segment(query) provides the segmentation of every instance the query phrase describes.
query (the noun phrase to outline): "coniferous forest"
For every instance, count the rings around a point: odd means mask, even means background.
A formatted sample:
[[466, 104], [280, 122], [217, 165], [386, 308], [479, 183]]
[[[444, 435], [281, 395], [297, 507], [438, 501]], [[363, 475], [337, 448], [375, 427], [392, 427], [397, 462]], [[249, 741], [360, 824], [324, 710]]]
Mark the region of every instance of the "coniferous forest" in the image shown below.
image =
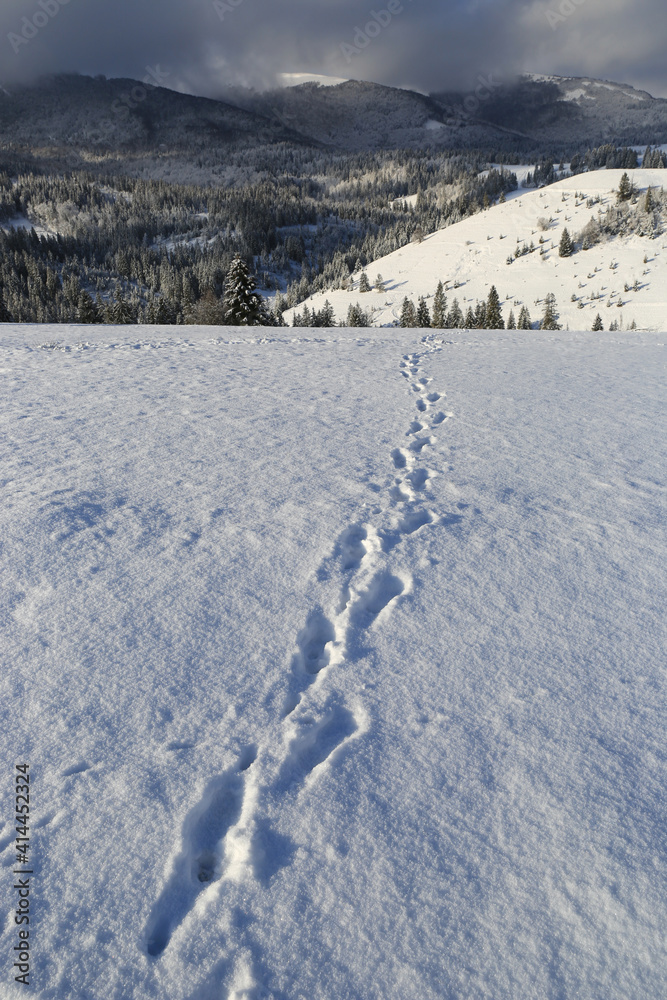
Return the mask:
[[[517, 187], [516, 175], [501, 166], [489, 170], [489, 154], [405, 150], [340, 154], [286, 144], [272, 149], [270, 163], [259, 160], [235, 184], [205, 186], [81, 171], [56, 171], [51, 167], [0, 160], [0, 321], [51, 323], [226, 323], [234, 313], [225, 308], [226, 281], [234, 259], [242, 258], [260, 293], [272, 300], [257, 313], [257, 323], [281, 325], [283, 309], [296, 305], [316, 291], [341, 287], [354, 273], [405, 244], [480, 211]], [[630, 151], [605, 149], [590, 152], [574, 165], [579, 169], [603, 159], [610, 164], [628, 161]], [[530, 182], [536, 185], [556, 178], [558, 168], [548, 159], [537, 164]]]

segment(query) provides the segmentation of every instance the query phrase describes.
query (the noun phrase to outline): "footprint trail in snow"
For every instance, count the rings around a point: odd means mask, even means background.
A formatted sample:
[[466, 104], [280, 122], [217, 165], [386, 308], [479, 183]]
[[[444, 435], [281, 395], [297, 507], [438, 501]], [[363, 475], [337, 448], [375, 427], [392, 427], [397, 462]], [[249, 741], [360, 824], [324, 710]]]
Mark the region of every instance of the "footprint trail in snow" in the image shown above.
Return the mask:
[[[350, 703], [336, 687], [336, 667], [344, 662], [353, 662], [366, 652], [362, 636], [385, 627], [393, 609], [412, 588], [412, 577], [392, 566], [392, 553], [408, 536], [449, 523], [447, 515], [439, 519], [427, 504], [429, 483], [438, 473], [423, 460], [436, 442], [435, 433], [452, 415], [434, 406], [442, 401], [442, 394], [429, 388], [432, 382], [421, 366], [423, 357], [443, 348], [425, 337], [422, 351], [404, 356], [399, 366], [415, 399], [417, 416], [411, 420], [402, 443], [389, 453], [394, 473], [384, 504], [374, 505], [375, 523], [353, 524], [343, 531], [316, 577], [322, 579], [330, 574], [332, 565], [342, 581], [336, 605], [327, 613], [321, 606], [313, 606], [297, 638], [287, 677], [283, 706], [259, 749], [249, 748], [231, 768], [208, 784], [199, 803], [186, 816], [181, 832], [179, 848], [165, 885], [151, 913], [146, 930], [146, 952], [156, 960], [166, 951], [176, 929], [185, 922], [202, 892], [217, 892], [240, 855], [245, 875], [264, 881], [251, 859], [263, 856], [262, 843], [280, 840], [280, 835], [271, 831], [264, 807], [268, 802], [289, 805], [323, 775], [329, 766], [370, 728], [369, 718], [360, 702]], [[309, 698], [310, 691], [317, 691], [317, 699]]]

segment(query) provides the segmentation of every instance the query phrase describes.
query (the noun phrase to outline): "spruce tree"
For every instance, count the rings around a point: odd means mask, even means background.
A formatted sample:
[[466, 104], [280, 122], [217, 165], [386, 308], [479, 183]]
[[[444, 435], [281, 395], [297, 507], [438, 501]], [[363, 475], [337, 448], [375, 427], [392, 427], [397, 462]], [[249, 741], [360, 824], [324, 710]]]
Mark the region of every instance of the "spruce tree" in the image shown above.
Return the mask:
[[452, 329], [462, 329], [464, 326], [465, 320], [457, 298], [453, 300], [452, 306], [447, 317], [447, 328]]
[[418, 327], [417, 313], [414, 304], [406, 296], [403, 301], [401, 310], [400, 325], [403, 328], [414, 328]]
[[508, 330], [512, 330], [516, 329], [516, 322], [513, 310], [511, 310], [508, 318], [507, 327]]
[[369, 325], [367, 316], [358, 302], [354, 305], [350, 305], [347, 318], [346, 326], [351, 327], [368, 327]]
[[325, 302], [323, 307], [317, 315], [317, 326], [324, 327], [333, 327], [335, 324], [335, 316], [333, 308], [328, 299]]
[[650, 186], [649, 186], [645, 197], [644, 206], [644, 210], [647, 214], [654, 210], [655, 204], [652, 194]]
[[474, 327], [477, 329], [486, 329], [488, 328], [486, 315], [487, 311], [485, 302], [477, 302], [474, 311]]
[[477, 325], [475, 314], [472, 307], [473, 306], [469, 306], [466, 313], [464, 321], [464, 325], [466, 329], [475, 329]]
[[528, 309], [524, 304], [521, 309], [519, 316], [518, 325], [518, 329], [523, 330], [532, 330], [532, 321]]
[[598, 313], [593, 324], [592, 329], [594, 331], [603, 331], [604, 327], [601, 315]]
[[386, 291], [385, 284], [381, 274], [378, 274], [375, 283], [374, 287], [377, 292], [383, 293]]
[[0, 286], [0, 322], [5, 323], [12, 322], [12, 318], [10, 313], [6, 306], [2, 288]]
[[99, 323], [100, 320], [96, 306], [92, 298], [88, 292], [82, 291], [79, 296], [77, 308], [78, 312], [78, 319], [80, 323], [89, 324]]
[[135, 322], [135, 317], [131, 305], [125, 300], [121, 296], [120, 286], [117, 285], [115, 299], [108, 311], [110, 317], [109, 322], [115, 325], [125, 325]]
[[617, 196], [619, 202], [629, 201], [633, 193], [633, 188], [627, 173], [624, 173], [621, 179]]
[[564, 227], [559, 246], [559, 257], [568, 257], [572, 255], [574, 248], [568, 229]]
[[360, 277], [359, 286], [359, 293], [366, 293], [371, 291], [371, 287], [367, 275], [365, 271], [363, 271]]
[[417, 323], [420, 328], [429, 328], [431, 325], [431, 318], [428, 306], [423, 296], [419, 298], [417, 313]]
[[492, 330], [503, 329], [505, 325], [501, 313], [501, 309], [499, 297], [495, 285], [492, 285], [489, 293], [486, 307], [485, 324], [486, 329]]
[[447, 318], [446, 313], [447, 302], [442, 281], [440, 281], [436, 290], [433, 303], [432, 320], [432, 324], [433, 328], [442, 329], [446, 327]]
[[255, 290], [255, 282], [244, 259], [238, 256], [233, 260], [225, 280], [224, 311], [224, 322], [228, 325], [235, 325], [244, 326], [259, 325], [262, 317], [262, 298]]
[[545, 299], [545, 308], [543, 317], [541, 322], [540, 329], [551, 331], [556, 331], [563, 328], [557, 323], [558, 315], [556, 309], [556, 301], [554, 293], [548, 293]]

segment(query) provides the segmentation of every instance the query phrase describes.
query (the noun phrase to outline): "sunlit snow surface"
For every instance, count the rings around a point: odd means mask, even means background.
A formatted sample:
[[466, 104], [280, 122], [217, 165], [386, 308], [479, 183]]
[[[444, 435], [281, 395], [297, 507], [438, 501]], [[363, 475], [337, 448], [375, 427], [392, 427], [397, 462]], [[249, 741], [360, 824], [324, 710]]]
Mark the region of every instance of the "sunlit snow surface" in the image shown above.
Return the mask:
[[[664, 335], [443, 332], [422, 342], [421, 330], [268, 330], [253, 339], [242, 329], [4, 327], [0, 327], [2, 399], [2, 811], [0, 854], [8, 887], [13, 865], [11, 767], [27, 759], [33, 776], [33, 994], [43, 1000], [260, 1000], [622, 1000], [666, 997], [665, 647]], [[3, 998], [24, 995], [10, 986], [13, 899], [7, 890], [2, 912]]]

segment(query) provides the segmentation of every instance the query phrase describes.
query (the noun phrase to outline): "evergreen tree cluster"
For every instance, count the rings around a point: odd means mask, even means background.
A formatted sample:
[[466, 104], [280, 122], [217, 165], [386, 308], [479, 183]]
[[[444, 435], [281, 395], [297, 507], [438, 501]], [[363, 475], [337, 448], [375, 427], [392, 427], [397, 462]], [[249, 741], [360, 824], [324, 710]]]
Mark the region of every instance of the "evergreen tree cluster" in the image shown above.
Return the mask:
[[662, 169], [667, 168], [667, 153], [659, 148], [653, 149], [647, 145], [642, 161], [642, 167], [648, 169]]
[[[487, 199], [516, 188], [516, 177], [503, 169], [480, 175], [481, 163], [473, 156], [398, 151], [348, 156], [318, 151], [296, 151], [291, 147], [284, 151], [285, 173], [275, 172], [276, 164], [252, 182], [226, 187], [203, 187], [116, 176], [99, 177], [81, 172], [54, 174], [33, 172], [12, 176], [0, 163], [0, 296], [3, 313], [16, 322], [117, 322], [169, 323], [220, 322], [226, 279], [235, 257], [244, 259], [259, 288], [286, 290], [277, 310], [298, 304], [314, 292], [343, 284], [373, 261], [410, 242], [416, 230], [431, 232], [481, 210]], [[28, 219], [59, 236], [43, 236], [16, 226]], [[401, 200], [417, 189], [416, 205]]]
[[475, 306], [470, 305], [464, 315], [457, 298], [453, 299], [451, 307], [447, 310], [447, 299], [443, 283], [439, 282], [434, 295], [431, 310], [425, 297], [421, 296], [416, 304], [406, 296], [402, 303], [399, 324], [402, 328], [469, 329], [505, 329], [505, 324], [502, 316], [500, 299], [495, 286], [491, 287], [486, 301], [477, 301]]
[[605, 144], [599, 147], [587, 150], [584, 154], [577, 153], [571, 158], [570, 169], [573, 174], [604, 168], [609, 169], [633, 169], [638, 167], [638, 159], [636, 151], [630, 147], [618, 147], [613, 144]]

